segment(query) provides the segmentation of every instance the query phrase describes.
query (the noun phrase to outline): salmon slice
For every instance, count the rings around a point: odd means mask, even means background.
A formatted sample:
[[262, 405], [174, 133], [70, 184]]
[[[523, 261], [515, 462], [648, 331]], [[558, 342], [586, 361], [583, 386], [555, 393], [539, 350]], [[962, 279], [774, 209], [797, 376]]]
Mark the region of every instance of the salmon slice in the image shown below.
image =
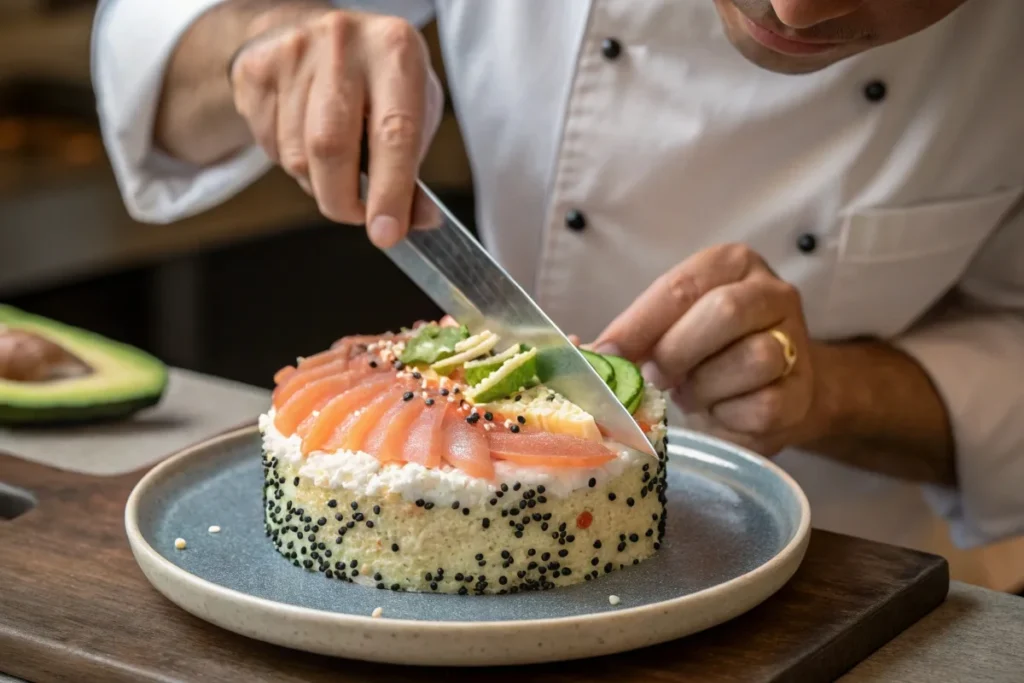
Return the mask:
[[366, 381], [331, 398], [314, 419], [302, 440], [302, 453], [306, 454], [323, 448], [328, 441], [333, 439], [336, 431], [349, 417], [355, 411], [366, 406], [372, 400], [392, 386], [394, 381], [394, 376], [379, 375], [371, 377]]
[[402, 459], [407, 462], [417, 463], [429, 468], [436, 468], [441, 466], [442, 453], [445, 447], [443, 427], [447, 404], [435, 404], [426, 408], [412, 423], [402, 449]]
[[444, 440], [445, 446], [441, 457], [451, 465], [473, 477], [487, 479], [494, 479], [494, 469], [486, 432], [483, 427], [470, 424], [459, 414], [452, 412], [447, 415], [444, 421]]
[[413, 423], [427, 407], [423, 400], [399, 400], [390, 407], [380, 418], [367, 436], [363, 444], [363, 450], [373, 455], [382, 462], [403, 461], [403, 447], [409, 436], [409, 431]]
[[319, 449], [330, 452], [340, 450], [357, 451], [362, 449], [367, 436], [370, 432], [380, 421], [382, 416], [387, 413], [397, 404], [406, 403], [402, 398], [407, 388], [403, 386], [396, 386], [375, 397], [369, 403], [353, 412], [340, 424]]
[[387, 340], [393, 340], [397, 337], [392, 333], [380, 335], [351, 335], [343, 337], [337, 340], [331, 345], [331, 349], [353, 349], [362, 350], [361, 348], [376, 342]]
[[[282, 406], [296, 393], [313, 382], [334, 375], [341, 374], [349, 369], [350, 360], [341, 359], [334, 362], [319, 366], [309, 370], [298, 369], [285, 383], [276, 387], [272, 394], [272, 402], [275, 408]], [[353, 368], [353, 370], [360, 371], [364, 374], [368, 374], [374, 370], [367, 365]]]
[[487, 434], [491, 457], [512, 462], [519, 465], [533, 467], [577, 468], [598, 467], [615, 458], [615, 453], [604, 445], [591, 440], [569, 435], [544, 432], [535, 432], [516, 434], [502, 430], [496, 430]]
[[340, 373], [314, 381], [298, 390], [276, 410], [274, 425], [281, 433], [288, 436], [294, 433], [301, 422], [328, 403], [334, 397], [350, 389], [369, 377], [369, 373], [356, 370]]
[[273, 378], [275, 385], [279, 385], [293, 375], [296, 370], [295, 366], [289, 365], [280, 369], [274, 374]]

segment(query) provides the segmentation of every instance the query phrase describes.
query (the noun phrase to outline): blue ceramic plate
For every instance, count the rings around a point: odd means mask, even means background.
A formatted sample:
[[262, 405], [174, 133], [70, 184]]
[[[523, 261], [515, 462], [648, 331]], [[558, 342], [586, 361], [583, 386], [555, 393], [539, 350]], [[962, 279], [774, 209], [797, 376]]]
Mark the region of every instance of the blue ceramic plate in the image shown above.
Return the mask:
[[[476, 665], [528, 663], [595, 656], [654, 644], [702, 630], [738, 615], [770, 596], [792, 576], [804, 555], [809, 534], [810, 512], [804, 493], [782, 470], [763, 458], [691, 431], [669, 430], [668, 530], [656, 557], [590, 582], [545, 592], [495, 596], [464, 596], [392, 592], [335, 581], [297, 568], [278, 554], [264, 534], [261, 498], [262, 476], [259, 433], [253, 426], [219, 437], [176, 454], [149, 472], [138, 484], [126, 506], [126, 528], [136, 559], [153, 586], [184, 609], [222, 627], [261, 640], [318, 653], [392, 663], [439, 665]], [[176, 550], [174, 543], [179, 537], [187, 540], [186, 550]], [[380, 619], [369, 616], [377, 606], [384, 610]], [[609, 595], [619, 596], [619, 605], [610, 605]], [[210, 525], [222, 527], [220, 533], [209, 534]]]

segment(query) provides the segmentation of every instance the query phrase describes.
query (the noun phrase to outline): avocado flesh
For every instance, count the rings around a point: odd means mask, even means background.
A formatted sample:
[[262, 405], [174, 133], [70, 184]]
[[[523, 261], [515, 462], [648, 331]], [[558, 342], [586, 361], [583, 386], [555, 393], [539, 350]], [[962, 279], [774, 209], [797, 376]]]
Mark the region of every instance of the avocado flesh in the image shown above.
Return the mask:
[[58, 423], [123, 417], [158, 403], [165, 391], [168, 379], [167, 368], [161, 361], [141, 350], [88, 331], [31, 314], [6, 305], [0, 305], [0, 327], [17, 329], [49, 339], [90, 367], [90, 373], [80, 376], [37, 382], [0, 379], [0, 424]]

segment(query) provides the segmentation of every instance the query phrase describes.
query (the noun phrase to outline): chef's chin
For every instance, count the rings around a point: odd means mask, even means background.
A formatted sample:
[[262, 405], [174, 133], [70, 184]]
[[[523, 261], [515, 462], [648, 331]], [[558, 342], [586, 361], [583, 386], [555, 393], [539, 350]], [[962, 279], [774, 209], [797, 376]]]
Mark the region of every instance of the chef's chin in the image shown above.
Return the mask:
[[747, 60], [764, 69], [783, 74], [803, 74], [818, 71], [861, 50], [854, 44], [842, 46], [815, 54], [786, 54], [763, 45], [752, 36], [744, 16], [736, 7], [731, 0], [714, 0], [728, 39], [733, 45]]

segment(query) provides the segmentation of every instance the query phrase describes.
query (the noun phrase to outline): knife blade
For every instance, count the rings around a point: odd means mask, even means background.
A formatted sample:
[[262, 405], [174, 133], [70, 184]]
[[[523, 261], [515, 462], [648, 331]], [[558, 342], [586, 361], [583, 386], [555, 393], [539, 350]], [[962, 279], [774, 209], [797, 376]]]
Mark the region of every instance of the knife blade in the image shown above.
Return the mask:
[[544, 384], [567, 398], [592, 415], [608, 437], [630, 448], [655, 456], [655, 451], [645, 434], [611, 389], [575, 346], [523, 289], [490, 255], [426, 185], [418, 180], [418, 186], [439, 211], [440, 223], [437, 228], [412, 231], [396, 245], [384, 250], [388, 257], [443, 310], [475, 334], [486, 329], [511, 342], [525, 343], [538, 348], [538, 365], [544, 368]]

